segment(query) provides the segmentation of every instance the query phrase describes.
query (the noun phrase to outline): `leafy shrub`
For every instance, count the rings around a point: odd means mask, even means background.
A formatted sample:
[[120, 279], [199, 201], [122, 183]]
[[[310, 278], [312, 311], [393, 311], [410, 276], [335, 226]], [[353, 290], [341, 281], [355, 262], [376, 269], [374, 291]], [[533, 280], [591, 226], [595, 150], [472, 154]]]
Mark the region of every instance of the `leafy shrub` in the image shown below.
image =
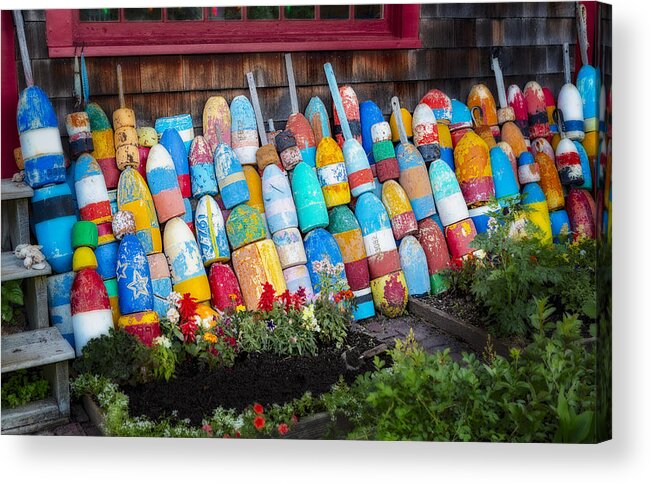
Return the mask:
[[110, 329], [109, 334], [92, 339], [87, 343], [82, 352], [82, 356], [74, 362], [74, 367], [78, 372], [103, 376], [118, 384], [136, 384], [146, 380], [149, 357], [149, 349], [136, 337], [124, 331]]
[[12, 280], [1, 284], [1, 318], [3, 323], [16, 324], [20, 321], [20, 311], [17, 307], [24, 306], [24, 298], [20, 280]]
[[1, 402], [2, 408], [13, 408], [35, 401], [43, 399], [49, 394], [50, 387], [48, 381], [43, 378], [39, 373], [35, 371], [20, 370], [10, 374], [2, 384], [2, 391]]

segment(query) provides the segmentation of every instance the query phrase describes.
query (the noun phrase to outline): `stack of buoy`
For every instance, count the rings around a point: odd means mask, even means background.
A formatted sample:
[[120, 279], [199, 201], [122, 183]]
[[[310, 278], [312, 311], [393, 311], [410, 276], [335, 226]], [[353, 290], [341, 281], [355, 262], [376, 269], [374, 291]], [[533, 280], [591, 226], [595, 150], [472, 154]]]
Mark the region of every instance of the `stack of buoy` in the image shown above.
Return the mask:
[[371, 126], [372, 147], [372, 151], [377, 182], [381, 184], [389, 180], [398, 180], [400, 175], [400, 170], [394, 146], [391, 140], [391, 133], [390, 124], [383, 120]]
[[85, 110], [88, 115], [90, 123], [93, 142], [94, 150], [91, 154], [97, 161], [102, 171], [108, 191], [117, 189], [120, 175], [120, 171], [117, 166], [114, 133], [113, 129], [108, 117], [102, 108], [95, 102], [86, 104]]

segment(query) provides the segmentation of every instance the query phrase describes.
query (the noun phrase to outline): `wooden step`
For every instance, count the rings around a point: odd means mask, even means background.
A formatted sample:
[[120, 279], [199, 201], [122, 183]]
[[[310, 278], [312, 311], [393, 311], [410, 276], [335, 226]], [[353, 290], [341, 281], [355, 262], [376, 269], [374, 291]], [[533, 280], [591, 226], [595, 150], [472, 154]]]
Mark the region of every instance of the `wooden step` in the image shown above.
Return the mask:
[[43, 270], [28, 269], [24, 267], [22, 260], [15, 256], [13, 252], [3, 252], [1, 256], [1, 282], [4, 282], [12, 280], [18, 280], [50, 275], [52, 272], [50, 265], [45, 261], [46, 266]]
[[1, 370], [2, 374], [19, 370], [43, 366], [74, 359], [75, 353], [72, 347], [61, 335], [58, 329], [53, 326], [48, 328], [33, 330], [5, 336], [2, 337], [1, 360]]
[[1, 191], [1, 201], [29, 198], [33, 197], [34, 192], [33, 189], [23, 182], [18, 183], [14, 182], [10, 179], [2, 179], [0, 187]]
[[50, 397], [43, 400], [36, 401], [14, 408], [2, 410], [1, 424], [2, 428], [2, 434], [28, 434], [62, 424], [68, 422], [68, 416], [62, 415], [55, 397]]

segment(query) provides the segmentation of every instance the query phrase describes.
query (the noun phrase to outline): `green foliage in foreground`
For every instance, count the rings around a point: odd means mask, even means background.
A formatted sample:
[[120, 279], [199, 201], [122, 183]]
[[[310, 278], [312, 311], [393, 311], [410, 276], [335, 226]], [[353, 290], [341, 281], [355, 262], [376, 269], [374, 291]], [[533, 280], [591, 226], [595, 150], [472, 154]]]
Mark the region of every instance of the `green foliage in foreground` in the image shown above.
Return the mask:
[[12, 280], [1, 284], [1, 319], [3, 323], [14, 324], [18, 322], [18, 315], [20, 311], [17, 307], [24, 306], [24, 298], [20, 280]]
[[47, 397], [50, 389], [48, 381], [41, 377], [39, 373], [34, 371], [21, 370], [8, 375], [2, 383], [2, 389], [1, 404], [3, 409], [9, 408], [13, 408], [35, 401], [41, 400]]

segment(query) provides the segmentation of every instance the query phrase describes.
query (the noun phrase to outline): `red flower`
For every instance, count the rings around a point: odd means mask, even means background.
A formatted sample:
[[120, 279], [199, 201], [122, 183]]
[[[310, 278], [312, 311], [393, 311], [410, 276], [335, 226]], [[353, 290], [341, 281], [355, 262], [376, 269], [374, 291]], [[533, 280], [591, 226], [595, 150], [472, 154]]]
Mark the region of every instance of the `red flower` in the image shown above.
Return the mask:
[[223, 436], [224, 439], [229, 439], [230, 437], [231, 436], [227, 433], [226, 432]]
[[193, 297], [188, 293], [184, 293], [182, 298], [179, 303], [180, 304], [179, 311], [182, 320], [189, 320], [193, 318], [196, 313], [197, 305], [197, 299]]
[[211, 425], [207, 424], [203, 426], [202, 425], [202, 430], [204, 430], [206, 432], [208, 436], [212, 436], [212, 429]]
[[277, 428], [279, 433], [282, 435], [286, 434], [289, 430], [289, 428], [287, 424], [285, 423], [280, 423]]
[[289, 290], [286, 290], [277, 298], [283, 303], [286, 314], [291, 309], [292, 305], [292, 300], [293, 298]]
[[242, 434], [238, 431], [236, 431], [235, 435], [238, 439], [241, 435]]
[[535, 255], [531, 255], [530, 258], [531, 263], [536, 264], [537, 262], [538, 261], [536, 256]]
[[194, 342], [196, 338], [197, 326], [193, 319], [191, 319], [186, 322], [182, 323], [179, 327], [181, 331], [184, 336], [185, 343]]
[[295, 310], [300, 310], [306, 300], [306, 296], [305, 289], [304, 287], [300, 287], [293, 295], [293, 306]]
[[256, 402], [253, 406], [253, 410], [257, 415], [263, 414], [263, 407], [261, 404], [257, 403]]
[[296, 415], [292, 415], [291, 420], [294, 425], [298, 423], [298, 417]]
[[463, 260], [460, 258], [453, 258], [450, 263], [452, 270], [457, 271], [458, 271], [462, 268], [463, 264]]
[[253, 421], [253, 424], [256, 429], [259, 430], [263, 428], [265, 424], [265, 420], [264, 417], [260, 416], [256, 416]]
[[275, 291], [273, 287], [270, 283], [266, 282], [263, 285], [263, 291], [260, 297], [258, 305], [258, 309], [267, 312], [271, 311], [273, 308], [273, 304], [275, 297]]
[[338, 292], [337, 292], [334, 297], [334, 303], [338, 303], [343, 300], [347, 300], [353, 298], [354, 294], [349, 290], [342, 290]]

